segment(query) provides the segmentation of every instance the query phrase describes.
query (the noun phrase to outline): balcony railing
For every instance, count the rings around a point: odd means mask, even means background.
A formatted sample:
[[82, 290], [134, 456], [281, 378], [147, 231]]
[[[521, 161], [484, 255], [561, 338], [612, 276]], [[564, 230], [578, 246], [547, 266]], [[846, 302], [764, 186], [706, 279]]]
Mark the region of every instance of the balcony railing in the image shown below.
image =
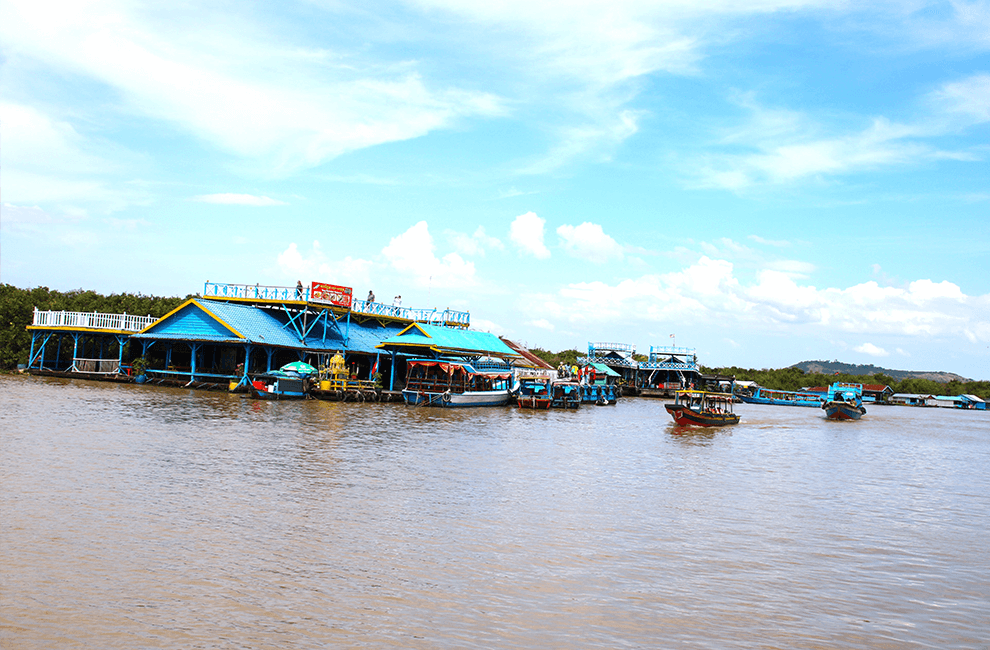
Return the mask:
[[[465, 311], [429, 309], [417, 309], [357, 299], [352, 299], [350, 307], [353, 312], [366, 315], [391, 317], [439, 325], [452, 325], [466, 327], [470, 326], [470, 313]], [[204, 288], [203, 297], [277, 301], [301, 301], [325, 304], [325, 300], [310, 297], [311, 287], [290, 287], [238, 284], [216, 283], [206, 282]]]
[[139, 316], [127, 314], [115, 314], [91, 312], [41, 311], [35, 308], [32, 325], [40, 327], [56, 327], [79, 328], [136, 332], [142, 330], [158, 319], [151, 316]]

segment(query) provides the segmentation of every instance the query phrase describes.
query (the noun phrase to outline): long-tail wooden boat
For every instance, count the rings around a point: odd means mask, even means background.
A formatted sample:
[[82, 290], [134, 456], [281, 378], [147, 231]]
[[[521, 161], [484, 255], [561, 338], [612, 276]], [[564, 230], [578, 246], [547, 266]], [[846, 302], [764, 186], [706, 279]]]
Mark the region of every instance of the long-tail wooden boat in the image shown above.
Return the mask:
[[837, 382], [830, 386], [826, 398], [821, 407], [825, 412], [826, 418], [832, 420], [858, 420], [867, 412], [862, 403], [862, 385], [853, 383]]
[[711, 427], [737, 424], [741, 418], [733, 412], [733, 394], [688, 389], [675, 391], [675, 403], [665, 405], [666, 409], [677, 425]]
[[485, 406], [506, 405], [510, 399], [510, 379], [513, 371], [506, 363], [490, 360], [477, 360], [473, 361], [434, 359], [413, 359], [408, 362], [407, 384], [402, 392], [405, 402], [410, 405], [450, 407]]
[[796, 406], [820, 407], [823, 401], [823, 395], [815, 393], [798, 391], [787, 391], [767, 389], [762, 387], [756, 387], [752, 395], [738, 393], [737, 397], [745, 403]]

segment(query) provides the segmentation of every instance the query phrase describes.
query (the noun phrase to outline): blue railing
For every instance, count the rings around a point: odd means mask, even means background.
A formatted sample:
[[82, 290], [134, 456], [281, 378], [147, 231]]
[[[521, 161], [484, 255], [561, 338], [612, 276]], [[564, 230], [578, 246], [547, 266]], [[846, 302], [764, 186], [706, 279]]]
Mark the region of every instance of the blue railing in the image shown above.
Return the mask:
[[598, 353], [612, 351], [629, 354], [630, 355], [635, 354], [635, 345], [619, 343], [596, 342], [594, 343], [589, 343], [589, 356], [598, 356]]
[[648, 361], [639, 365], [643, 369], [665, 369], [698, 371], [696, 349], [670, 346], [651, 346]]
[[[382, 303], [356, 299], [352, 299], [351, 310], [360, 314], [390, 317], [446, 326], [470, 327], [470, 313], [465, 311], [429, 309], [415, 309]], [[253, 300], [286, 301], [325, 302], [310, 300], [310, 286], [305, 286], [300, 289], [296, 287], [288, 287], [207, 282], [204, 286], [203, 297]]]

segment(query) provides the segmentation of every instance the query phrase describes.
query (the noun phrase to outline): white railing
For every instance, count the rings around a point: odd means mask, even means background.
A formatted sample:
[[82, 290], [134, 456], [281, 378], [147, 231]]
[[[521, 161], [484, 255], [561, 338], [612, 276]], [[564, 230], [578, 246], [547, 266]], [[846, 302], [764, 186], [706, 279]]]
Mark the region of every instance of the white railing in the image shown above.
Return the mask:
[[125, 314], [112, 314], [92, 312], [42, 311], [35, 308], [32, 325], [43, 327], [64, 327], [136, 332], [142, 330], [158, 319], [151, 316], [140, 316]]
[[[470, 313], [465, 311], [429, 309], [416, 309], [357, 299], [352, 299], [351, 310], [360, 314], [384, 316], [440, 325], [453, 325], [470, 327]], [[296, 287], [217, 283], [207, 282], [204, 286], [204, 297], [281, 301], [300, 301], [324, 303], [327, 301], [315, 299], [310, 296], [311, 286], [305, 286], [300, 289]]]

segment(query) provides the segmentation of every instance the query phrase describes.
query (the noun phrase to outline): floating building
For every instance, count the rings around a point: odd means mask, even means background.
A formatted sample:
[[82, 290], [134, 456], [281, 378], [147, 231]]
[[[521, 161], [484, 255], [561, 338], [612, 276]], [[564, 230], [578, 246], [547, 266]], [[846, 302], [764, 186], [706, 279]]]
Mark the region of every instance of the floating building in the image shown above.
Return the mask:
[[404, 375], [404, 359], [408, 356], [496, 356], [524, 366], [531, 363], [493, 334], [469, 331], [470, 314], [465, 311], [411, 308], [353, 299], [352, 288], [318, 282], [290, 287], [213, 283], [206, 282], [202, 295], [188, 300], [161, 318], [116, 314], [35, 311], [30, 329], [32, 336], [28, 372], [122, 380], [141, 374], [150, 383], [200, 387], [245, 388], [253, 375], [269, 372], [293, 361], [305, 361], [319, 368], [339, 353], [345, 359], [347, 376], [363, 388], [374, 386], [394, 391]]

